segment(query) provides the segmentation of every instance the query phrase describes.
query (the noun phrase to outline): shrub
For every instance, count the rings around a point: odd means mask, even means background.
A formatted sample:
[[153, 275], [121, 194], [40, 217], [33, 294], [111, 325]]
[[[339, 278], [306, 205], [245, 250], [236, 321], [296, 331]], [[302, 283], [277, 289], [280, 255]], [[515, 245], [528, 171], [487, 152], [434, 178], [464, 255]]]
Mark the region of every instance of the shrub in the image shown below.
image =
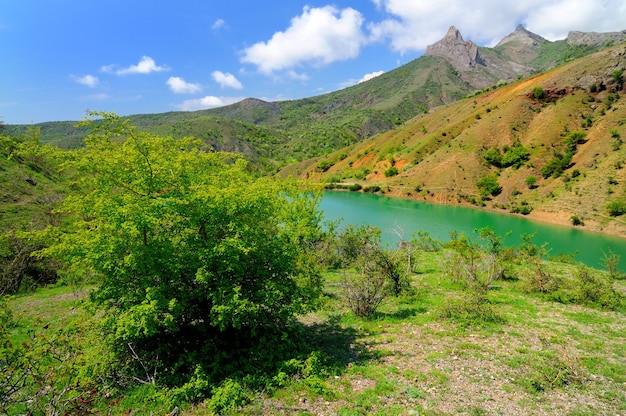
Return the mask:
[[528, 258], [529, 263], [529, 267], [525, 268], [526, 274], [524, 287], [526, 291], [531, 293], [552, 294], [558, 291], [562, 286], [562, 280], [548, 272], [548, 271], [540, 253], [546, 253], [542, 250], [536, 255]]
[[497, 147], [496, 147], [488, 149], [483, 156], [486, 162], [491, 165], [498, 167], [501, 167], [502, 161], [502, 155]]
[[606, 309], [615, 309], [620, 307], [624, 296], [614, 290], [612, 281], [605, 276], [593, 270], [587, 266], [581, 264], [577, 268], [574, 275], [576, 292], [575, 296], [577, 302], [600, 307]]
[[238, 382], [231, 379], [227, 379], [218, 387], [213, 389], [212, 396], [208, 403], [208, 409], [215, 414], [221, 414], [227, 411], [232, 412], [252, 401], [253, 395], [249, 392]]
[[399, 172], [397, 167], [396, 166], [392, 166], [390, 167], [384, 171], [385, 178], [386, 177], [390, 177], [398, 175]]
[[505, 268], [500, 257], [503, 241], [495, 233], [487, 228], [476, 230], [480, 235], [483, 245], [469, 240], [463, 235], [447, 244], [455, 251], [446, 257], [445, 268], [447, 274], [455, 281], [461, 282], [468, 290], [474, 294], [474, 298], [486, 297], [487, 292], [495, 281], [502, 277]]
[[609, 253], [604, 253], [604, 262], [605, 268], [609, 276], [613, 280], [622, 279], [626, 276], [624, 273], [620, 272], [619, 268], [618, 268], [621, 256], [613, 252], [609, 248]]
[[577, 215], [573, 215], [571, 218], [572, 225], [575, 226], [583, 226], [585, 225], [583, 220], [578, 216]]
[[359, 183], [355, 183], [348, 186], [348, 188], [349, 190], [354, 192], [358, 191], [362, 189], [362, 185], [358, 184]]
[[364, 226], [360, 227], [348, 226], [338, 237], [338, 246], [344, 269], [344, 275], [342, 281], [342, 290], [347, 303], [355, 315], [361, 317], [369, 317], [376, 311], [387, 295], [391, 293], [397, 296], [409, 286], [406, 274], [402, 272], [399, 261], [389, 252], [383, 249], [380, 242], [381, 234], [378, 228]]
[[[190, 138], [177, 140], [139, 132], [115, 115], [96, 113], [101, 119], [86, 122], [94, 130], [85, 140], [86, 146], [73, 154], [66, 167], [80, 178], [81, 184], [63, 203], [62, 210], [73, 215], [72, 233], [61, 233], [53, 228], [45, 232], [56, 240], [43, 253], [64, 260], [69, 270], [78, 274], [88, 270], [98, 277], [99, 285], [92, 293], [94, 304], [103, 310], [104, 332], [108, 334], [120, 371], [132, 377], [144, 372], [139, 357], [146, 363], [154, 363], [165, 384], [180, 385], [193, 378], [196, 365], [205, 364], [210, 382], [222, 381], [226, 371], [212, 362], [219, 357], [225, 362], [237, 362], [233, 347], [252, 345], [265, 333], [288, 326], [296, 314], [314, 309], [321, 294], [321, 277], [308, 248], [321, 236], [316, 195], [304, 189], [297, 183], [254, 177], [241, 157], [231, 153], [207, 152], [199, 141]], [[203, 349], [211, 344], [216, 352], [209, 357]]]
[[432, 238], [428, 232], [424, 231], [418, 231], [413, 235], [414, 244], [415, 248], [421, 251], [432, 252], [437, 252], [441, 250], [442, 246], [441, 242], [436, 240]]
[[556, 153], [552, 159], [545, 165], [541, 172], [544, 178], [555, 177], [559, 177], [563, 172], [570, 164], [572, 160], [573, 154], [569, 152], [565, 154], [560, 153]]
[[528, 177], [527, 177], [525, 181], [526, 185], [531, 189], [535, 189], [537, 187], [536, 182], [537, 184], [537, 177], [533, 175], [532, 175]]
[[335, 164], [331, 161], [327, 160], [322, 160], [316, 165], [316, 169], [319, 171], [324, 172], [326, 171]]
[[374, 186], [366, 186], [363, 190], [364, 192], [369, 193], [373, 193], [380, 192], [381, 190], [380, 186], [376, 185], [372, 185]]
[[608, 211], [610, 216], [615, 217], [623, 215], [626, 211], [626, 198], [620, 198], [608, 203], [606, 207]]
[[496, 174], [492, 174], [485, 176], [476, 182], [476, 185], [482, 198], [488, 198], [492, 196], [496, 196], [501, 193], [502, 187], [498, 183]]
[[518, 168], [522, 166], [525, 162], [529, 160], [530, 153], [518, 140], [511, 147], [505, 146], [502, 152], [496, 147], [488, 149], [483, 156], [487, 163], [496, 167], [503, 168], [511, 167]]

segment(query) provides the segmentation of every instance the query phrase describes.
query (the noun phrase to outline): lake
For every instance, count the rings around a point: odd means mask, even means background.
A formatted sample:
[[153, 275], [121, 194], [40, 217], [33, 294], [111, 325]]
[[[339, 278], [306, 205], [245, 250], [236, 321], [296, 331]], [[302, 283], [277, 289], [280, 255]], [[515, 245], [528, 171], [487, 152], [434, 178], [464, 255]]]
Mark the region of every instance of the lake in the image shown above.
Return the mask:
[[426, 231], [434, 238], [441, 241], [449, 241], [450, 232], [464, 233], [473, 240], [478, 239], [473, 230], [485, 227], [489, 227], [501, 236], [509, 235], [505, 240], [506, 246], [515, 246], [522, 242], [521, 238], [522, 234], [534, 234], [532, 241], [538, 246], [548, 242], [549, 255], [554, 256], [561, 254], [575, 254], [575, 260], [593, 267], [604, 268], [604, 255], [610, 251], [621, 256], [620, 269], [626, 269], [626, 239], [585, 231], [579, 229], [536, 222], [519, 216], [493, 213], [475, 208], [428, 203], [387, 197], [357, 192], [326, 191], [320, 205], [326, 221], [340, 220], [340, 225], [374, 225], [381, 229], [384, 243], [395, 246], [400, 239], [392, 230], [401, 229], [404, 233], [404, 239], [408, 240], [415, 231]]

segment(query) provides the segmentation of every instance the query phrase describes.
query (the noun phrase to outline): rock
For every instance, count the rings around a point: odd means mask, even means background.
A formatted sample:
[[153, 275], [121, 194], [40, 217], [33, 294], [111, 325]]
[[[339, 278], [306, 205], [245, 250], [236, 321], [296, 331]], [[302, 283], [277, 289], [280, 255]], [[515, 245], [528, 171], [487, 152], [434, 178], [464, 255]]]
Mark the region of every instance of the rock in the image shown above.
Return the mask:
[[471, 41], [465, 41], [459, 31], [453, 26], [451, 26], [444, 38], [432, 45], [427, 46], [424, 56], [437, 56], [442, 57], [450, 62], [453, 67], [463, 70], [468, 70], [474, 68], [478, 65], [485, 65], [479, 53], [477, 45]]
[[497, 47], [502, 46], [509, 43], [516, 43], [528, 47], [537, 46], [548, 41], [544, 38], [536, 34], [529, 31], [519, 24], [514, 31], [510, 34], [504, 37], [496, 46]]
[[573, 45], [584, 45], [595, 46], [610, 42], [617, 44], [626, 41], [626, 30], [619, 32], [609, 32], [605, 33], [570, 31], [566, 39], [567, 43]]

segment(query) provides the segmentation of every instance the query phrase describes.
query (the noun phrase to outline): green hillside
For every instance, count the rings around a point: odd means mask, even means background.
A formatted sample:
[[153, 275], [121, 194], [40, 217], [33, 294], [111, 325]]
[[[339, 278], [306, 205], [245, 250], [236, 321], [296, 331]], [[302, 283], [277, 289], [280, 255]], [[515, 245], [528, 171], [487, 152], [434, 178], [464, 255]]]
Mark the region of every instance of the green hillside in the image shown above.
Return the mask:
[[414, 119], [395, 129], [329, 155], [285, 168], [284, 174], [315, 178], [330, 183], [357, 184], [364, 188], [379, 189], [388, 195], [456, 204], [471, 204], [508, 212], [527, 214], [541, 220], [626, 236], [626, 225], [621, 214], [621, 207], [626, 197], [625, 148], [622, 144], [626, 134], [626, 106], [623, 100], [626, 63], [626, 45], [621, 45], [572, 62], [549, 72], [450, 105]]
[[[477, 91], [511, 82], [521, 76], [546, 70], [569, 60], [586, 55], [608, 45], [573, 45], [565, 41], [549, 42], [544, 39], [529, 47], [512, 42], [493, 48], [478, 48], [486, 63], [468, 71], [459, 71], [443, 56], [423, 56], [371, 80], [334, 92], [318, 96], [295, 100], [268, 102], [250, 98], [229, 106], [193, 112], [174, 112], [128, 116], [134, 125], [149, 132], [182, 137], [190, 134], [203, 139], [217, 149], [240, 152], [251, 160], [272, 168], [326, 154], [401, 125], [411, 118], [444, 104], [448, 104]], [[76, 121], [38, 123], [41, 133], [41, 141], [62, 148], [74, 148], [80, 146], [87, 131], [75, 127]], [[30, 126], [12, 125], [5, 127], [12, 137], [22, 137]]]

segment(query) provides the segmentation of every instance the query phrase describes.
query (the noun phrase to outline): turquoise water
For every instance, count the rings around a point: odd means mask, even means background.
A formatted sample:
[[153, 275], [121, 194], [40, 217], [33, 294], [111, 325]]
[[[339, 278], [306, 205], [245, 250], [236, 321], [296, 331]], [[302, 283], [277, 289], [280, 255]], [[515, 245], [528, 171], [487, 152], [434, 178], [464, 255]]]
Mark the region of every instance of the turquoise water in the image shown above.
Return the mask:
[[538, 246], [548, 242], [549, 255], [554, 256], [561, 254], [575, 254], [575, 260], [593, 267], [603, 267], [605, 253], [613, 252], [621, 256], [620, 269], [626, 269], [626, 239], [588, 232], [573, 228], [551, 225], [533, 221], [517, 216], [493, 213], [473, 208], [443, 205], [391, 198], [370, 194], [351, 192], [325, 192], [320, 207], [327, 221], [339, 220], [341, 225], [351, 224], [360, 225], [370, 224], [379, 227], [383, 234], [383, 241], [391, 246], [397, 244], [399, 238], [392, 230], [397, 228], [403, 230], [405, 239], [409, 239], [415, 231], [427, 231], [434, 238], [441, 241], [448, 241], [450, 232], [464, 233], [473, 238], [477, 237], [473, 230], [485, 227], [489, 227], [499, 235], [511, 234], [505, 240], [505, 245], [519, 245], [522, 234], [534, 234], [533, 242]]

